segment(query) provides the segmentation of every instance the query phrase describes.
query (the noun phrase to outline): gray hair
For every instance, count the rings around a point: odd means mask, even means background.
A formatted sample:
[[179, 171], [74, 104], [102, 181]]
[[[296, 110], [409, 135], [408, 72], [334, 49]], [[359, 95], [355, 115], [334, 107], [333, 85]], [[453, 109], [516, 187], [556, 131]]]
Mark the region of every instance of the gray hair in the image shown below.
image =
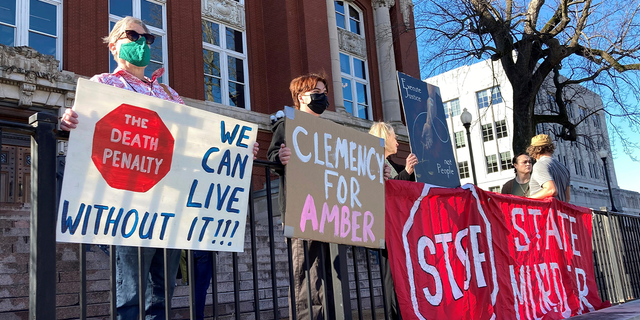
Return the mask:
[[109, 35], [103, 38], [104, 43], [115, 43], [121, 35], [125, 31], [128, 24], [133, 23], [140, 25], [144, 29], [145, 33], [150, 33], [150, 32], [145, 23], [140, 19], [131, 16], [127, 16], [117, 22], [116, 22], [114, 26]]

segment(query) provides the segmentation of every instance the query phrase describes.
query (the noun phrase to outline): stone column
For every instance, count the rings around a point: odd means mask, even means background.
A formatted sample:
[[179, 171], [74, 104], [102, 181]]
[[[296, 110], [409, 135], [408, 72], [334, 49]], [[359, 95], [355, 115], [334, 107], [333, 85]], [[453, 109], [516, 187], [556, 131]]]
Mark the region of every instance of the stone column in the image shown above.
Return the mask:
[[380, 78], [382, 103], [384, 120], [392, 124], [396, 128], [402, 126], [400, 105], [396, 75], [397, 71], [394, 52], [390, 15], [389, 11], [391, 6], [395, 4], [395, 0], [375, 0], [371, 2], [374, 8], [375, 37], [378, 61], [378, 66]]
[[326, 79], [332, 81], [333, 87], [332, 93], [334, 98], [333, 104], [334, 104], [336, 112], [342, 113], [346, 113], [346, 109], [344, 107], [344, 102], [342, 89], [341, 72], [339, 51], [340, 47], [336, 20], [334, 0], [326, 0], [327, 10], [327, 16], [329, 36], [332, 79]]

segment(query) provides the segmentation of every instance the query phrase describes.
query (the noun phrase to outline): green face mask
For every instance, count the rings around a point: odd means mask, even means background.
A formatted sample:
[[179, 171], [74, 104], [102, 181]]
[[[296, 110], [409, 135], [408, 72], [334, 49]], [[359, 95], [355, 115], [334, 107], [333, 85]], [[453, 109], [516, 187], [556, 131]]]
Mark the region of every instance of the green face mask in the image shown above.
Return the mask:
[[146, 39], [142, 36], [136, 41], [123, 44], [120, 47], [119, 57], [122, 59], [127, 61], [136, 66], [140, 67], [144, 67], [148, 65], [150, 61], [150, 48], [146, 43]]

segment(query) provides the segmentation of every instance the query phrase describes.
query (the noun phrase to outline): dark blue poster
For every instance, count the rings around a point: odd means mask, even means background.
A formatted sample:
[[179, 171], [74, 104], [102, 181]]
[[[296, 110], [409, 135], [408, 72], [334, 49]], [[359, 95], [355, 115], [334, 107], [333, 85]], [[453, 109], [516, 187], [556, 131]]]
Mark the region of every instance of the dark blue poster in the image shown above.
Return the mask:
[[411, 149], [418, 159], [418, 163], [415, 167], [416, 181], [444, 187], [459, 187], [460, 183], [457, 166], [453, 152], [451, 139], [446, 122], [443, 104], [438, 87], [431, 85], [402, 73], [398, 71], [398, 80], [401, 99], [409, 135]]

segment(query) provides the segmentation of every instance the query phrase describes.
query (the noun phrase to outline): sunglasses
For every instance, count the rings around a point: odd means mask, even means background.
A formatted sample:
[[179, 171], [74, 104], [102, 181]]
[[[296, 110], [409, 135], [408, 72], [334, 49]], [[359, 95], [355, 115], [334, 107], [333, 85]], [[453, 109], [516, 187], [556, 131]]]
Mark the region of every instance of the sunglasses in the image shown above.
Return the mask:
[[[155, 36], [151, 34], [146, 33], [144, 34], [140, 34], [137, 32], [133, 30], [125, 30], [124, 34], [126, 35], [126, 38], [133, 42], [137, 41], [141, 36], [145, 38], [147, 44], [149, 45], [153, 44], [155, 40]], [[123, 39], [121, 33], [121, 36], [117, 39]]]

